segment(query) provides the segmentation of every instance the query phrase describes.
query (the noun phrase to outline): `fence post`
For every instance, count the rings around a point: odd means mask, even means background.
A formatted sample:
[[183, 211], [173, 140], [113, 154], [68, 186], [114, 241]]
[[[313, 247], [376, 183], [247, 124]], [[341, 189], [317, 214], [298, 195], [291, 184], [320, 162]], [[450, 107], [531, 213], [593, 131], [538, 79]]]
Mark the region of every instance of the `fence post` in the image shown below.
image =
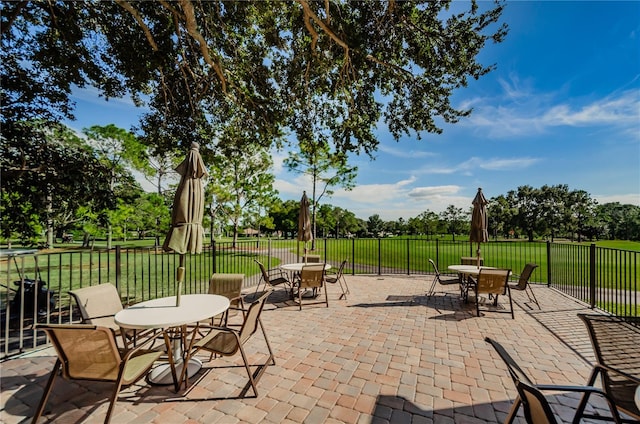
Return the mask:
[[355, 238], [353, 238], [351, 239], [352, 243], [352, 251], [351, 255], [352, 269], [352, 275], [356, 276], [355, 275]]
[[121, 256], [121, 245], [116, 245], [115, 248], [115, 283], [116, 287], [119, 291], [120, 288], [121, 274], [121, 263], [122, 265]]
[[438, 268], [440, 267], [439, 256], [439, 238], [437, 238], [435, 239], [436, 251], [435, 258], [435, 262]]
[[381, 275], [381, 238], [378, 238], [378, 275]]
[[409, 275], [411, 274], [410, 263], [410, 244], [409, 239], [406, 240], [407, 250], [407, 275]]
[[211, 247], [212, 245], [212, 274], [218, 273], [217, 272], [217, 247], [216, 242], [214, 238], [212, 238]]
[[589, 268], [590, 276], [589, 274], [590, 303], [591, 309], [595, 308], [596, 300], [596, 244], [592, 243], [590, 246], [590, 259]]
[[547, 287], [551, 287], [552, 281], [552, 274], [551, 270], [552, 266], [551, 255], [551, 243], [548, 239], [546, 242], [547, 262]]

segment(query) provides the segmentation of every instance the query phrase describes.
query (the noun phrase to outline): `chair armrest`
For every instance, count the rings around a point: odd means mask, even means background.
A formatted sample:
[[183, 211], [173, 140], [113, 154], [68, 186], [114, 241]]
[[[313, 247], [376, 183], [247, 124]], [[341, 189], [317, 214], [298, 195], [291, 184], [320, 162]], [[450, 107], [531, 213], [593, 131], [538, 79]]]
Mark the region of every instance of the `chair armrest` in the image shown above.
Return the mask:
[[597, 364], [593, 367], [595, 368], [599, 368], [605, 371], [613, 373], [621, 376], [640, 385], [640, 377], [638, 376], [633, 375], [629, 374], [626, 372], [616, 368], [601, 364]]
[[537, 384], [533, 386], [539, 390], [554, 391], [580, 392], [585, 392], [596, 393], [606, 395], [604, 391], [598, 387], [590, 386], [563, 385]]

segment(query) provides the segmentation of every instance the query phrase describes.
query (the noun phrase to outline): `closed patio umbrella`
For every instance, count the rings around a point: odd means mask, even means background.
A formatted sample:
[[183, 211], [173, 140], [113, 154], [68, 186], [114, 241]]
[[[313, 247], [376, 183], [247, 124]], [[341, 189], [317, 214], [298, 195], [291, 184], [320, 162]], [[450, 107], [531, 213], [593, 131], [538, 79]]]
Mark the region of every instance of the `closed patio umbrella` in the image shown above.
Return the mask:
[[180, 254], [180, 263], [177, 274], [178, 287], [176, 303], [178, 307], [184, 278], [184, 257], [187, 252], [193, 254], [202, 252], [203, 242], [203, 232], [202, 222], [204, 211], [204, 197], [202, 179], [208, 175], [203, 161], [199, 152], [199, 144], [193, 142], [186, 158], [178, 166], [175, 170], [181, 175], [180, 181], [174, 197], [171, 219], [171, 226], [163, 245], [164, 251], [174, 251]]
[[470, 240], [471, 243], [477, 243], [477, 265], [479, 268], [481, 255], [480, 243], [488, 242], [488, 221], [487, 208], [488, 202], [482, 192], [482, 188], [478, 188], [478, 192], [472, 202], [473, 207], [471, 223]]
[[310, 208], [308, 199], [305, 190], [300, 202], [300, 209], [299, 214], [298, 225], [297, 240], [304, 242], [304, 257], [306, 263], [307, 251], [306, 242], [313, 240], [313, 234], [311, 229], [311, 225]]

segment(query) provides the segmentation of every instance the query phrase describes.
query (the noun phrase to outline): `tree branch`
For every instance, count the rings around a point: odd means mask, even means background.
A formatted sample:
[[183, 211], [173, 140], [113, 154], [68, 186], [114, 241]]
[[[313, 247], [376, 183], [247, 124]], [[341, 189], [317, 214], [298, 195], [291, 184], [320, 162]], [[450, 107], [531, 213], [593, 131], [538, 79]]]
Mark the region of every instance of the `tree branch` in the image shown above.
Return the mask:
[[[0, 31], [1, 34], [3, 34], [10, 29], [13, 23], [23, 8], [27, 5], [28, 1], [22, 1], [16, 5], [14, 10], [10, 13], [8, 19], [6, 23], [3, 22]], [[3, 13], [4, 11], [6, 17], [6, 10], [3, 9]]]
[[154, 51], [158, 51], [158, 47], [149, 28], [144, 22], [142, 18], [136, 9], [128, 2], [124, 0], [116, 0], [116, 3], [130, 13], [134, 18], [142, 29], [149, 43]]
[[198, 43], [205, 62], [211, 66], [217, 74], [222, 86], [222, 91], [226, 93], [226, 87], [227, 83], [219, 63], [214, 61], [211, 56], [206, 42], [204, 38], [198, 30], [193, 5], [190, 0], [179, 0], [185, 14], [185, 24], [188, 32]]

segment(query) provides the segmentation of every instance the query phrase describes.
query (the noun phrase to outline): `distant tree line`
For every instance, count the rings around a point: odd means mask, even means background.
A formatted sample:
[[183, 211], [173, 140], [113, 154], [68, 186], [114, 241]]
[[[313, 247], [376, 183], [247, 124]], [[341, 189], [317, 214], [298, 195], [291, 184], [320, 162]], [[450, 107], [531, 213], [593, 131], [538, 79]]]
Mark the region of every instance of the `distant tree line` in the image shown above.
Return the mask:
[[[35, 121], [23, 124], [22, 132], [31, 135], [19, 145], [0, 143], [0, 166], [2, 170], [0, 239], [6, 244], [16, 240], [23, 244], [52, 246], [66, 234], [75, 234], [86, 244], [92, 237], [125, 241], [129, 238], [153, 238], [160, 244], [168, 228], [173, 190], [146, 193], [133, 176], [131, 169], [136, 169], [158, 181], [169, 173], [170, 165], [158, 166], [152, 155], [129, 133], [111, 126], [89, 128], [82, 138], [63, 126]], [[598, 204], [585, 190], [570, 190], [567, 185], [545, 186], [538, 188], [524, 186], [490, 199], [488, 210], [490, 235], [494, 238], [554, 239], [559, 237], [578, 241], [604, 239], [640, 240], [640, 206], [615, 203]], [[268, 157], [257, 148], [250, 156], [246, 150], [235, 167], [230, 155], [211, 162], [209, 173], [217, 178], [207, 187], [208, 209], [203, 224], [213, 236], [231, 236], [235, 239], [249, 227], [260, 234], [286, 238], [296, 237], [299, 204], [297, 200], [281, 201], [272, 187], [273, 178]], [[316, 238], [341, 237], [435, 236], [445, 234], [463, 238], [469, 233], [471, 206], [466, 210], [450, 205], [441, 214], [427, 210], [414, 217], [385, 221], [377, 214], [362, 220], [349, 210], [316, 201]]]

